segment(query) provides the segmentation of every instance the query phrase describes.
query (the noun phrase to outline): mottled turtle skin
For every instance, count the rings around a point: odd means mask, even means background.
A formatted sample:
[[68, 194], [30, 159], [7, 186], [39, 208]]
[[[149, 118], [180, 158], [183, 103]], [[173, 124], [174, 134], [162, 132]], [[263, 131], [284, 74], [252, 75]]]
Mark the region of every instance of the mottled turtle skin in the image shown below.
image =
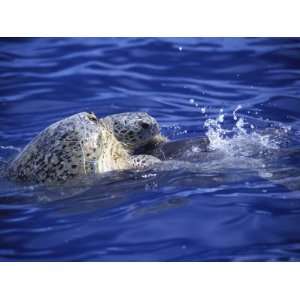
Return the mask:
[[159, 162], [161, 160], [150, 155], [133, 155], [134, 151], [138, 148], [150, 143], [159, 143], [166, 139], [160, 135], [159, 126], [155, 119], [146, 113], [124, 113], [108, 116], [99, 120], [94, 113], [83, 112], [68, 117], [49, 126], [33, 139], [10, 164], [8, 170], [8, 176], [19, 181], [41, 183], [59, 183], [85, 175], [96, 174], [116, 170], [120, 170], [134, 168], [143, 168]]

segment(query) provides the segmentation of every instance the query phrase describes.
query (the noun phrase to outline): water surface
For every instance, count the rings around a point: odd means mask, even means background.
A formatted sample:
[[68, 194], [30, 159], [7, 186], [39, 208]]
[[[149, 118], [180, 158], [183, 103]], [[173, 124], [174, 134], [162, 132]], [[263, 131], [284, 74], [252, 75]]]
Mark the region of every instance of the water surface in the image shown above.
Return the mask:
[[224, 155], [194, 163], [195, 168], [179, 168], [172, 170], [150, 170], [142, 173], [126, 172], [103, 178], [98, 178], [78, 186], [47, 189], [32, 185], [19, 185], [0, 177], [0, 261], [86, 260], [107, 261], [284, 261], [300, 260], [300, 157], [299, 153], [300, 123], [300, 39], [234, 38], [128, 38], [81, 38], [63, 39], [48, 38], [32, 39], [0, 39], [0, 169], [5, 170], [8, 160], [13, 157], [38, 133], [52, 123], [79, 111], [93, 111], [99, 116], [130, 111], [145, 111], [155, 117], [161, 125], [162, 132], [171, 139], [182, 139], [207, 135], [211, 139], [213, 150]]

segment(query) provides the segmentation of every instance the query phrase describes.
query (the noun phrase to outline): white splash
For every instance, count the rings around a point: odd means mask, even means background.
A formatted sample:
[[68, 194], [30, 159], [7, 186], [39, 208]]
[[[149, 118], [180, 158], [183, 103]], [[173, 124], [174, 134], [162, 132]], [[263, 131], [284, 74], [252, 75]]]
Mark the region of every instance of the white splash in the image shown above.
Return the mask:
[[236, 120], [238, 119], [237, 114], [236, 116], [237, 111], [241, 109], [242, 107], [243, 106], [239, 105], [237, 107], [233, 112], [233, 119]]
[[226, 152], [226, 155], [233, 157], [248, 157], [258, 153], [262, 154], [268, 150], [279, 149], [279, 141], [270, 133], [256, 131], [254, 125], [246, 122], [243, 117], [238, 116], [237, 112], [243, 107], [239, 104], [230, 117], [236, 122], [231, 129], [225, 129], [223, 125], [225, 119], [225, 115], [221, 109], [220, 114], [214, 119], [207, 119], [204, 124], [204, 126], [207, 130], [206, 134], [209, 140], [211, 150], [217, 150]]

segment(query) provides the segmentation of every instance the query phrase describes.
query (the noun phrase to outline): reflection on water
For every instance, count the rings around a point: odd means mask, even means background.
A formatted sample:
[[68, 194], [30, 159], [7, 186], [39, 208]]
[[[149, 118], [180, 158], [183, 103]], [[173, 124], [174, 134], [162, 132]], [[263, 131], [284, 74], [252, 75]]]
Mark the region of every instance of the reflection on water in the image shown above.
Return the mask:
[[300, 68], [300, 39], [209, 39], [122, 39], [77, 39], [1, 39], [0, 44], [0, 168], [3, 172], [9, 160], [40, 131], [53, 122], [80, 111], [93, 111], [99, 116], [128, 111], [146, 111], [158, 119], [164, 134], [173, 140], [208, 139], [210, 143], [205, 152], [193, 145], [186, 147], [183, 153], [185, 162], [166, 162], [152, 169], [141, 172], [128, 171], [90, 178], [66, 186], [48, 187], [16, 184], [0, 176], [0, 260], [155, 260], [299, 260], [300, 166], [299, 142], [300, 134], [299, 78]]

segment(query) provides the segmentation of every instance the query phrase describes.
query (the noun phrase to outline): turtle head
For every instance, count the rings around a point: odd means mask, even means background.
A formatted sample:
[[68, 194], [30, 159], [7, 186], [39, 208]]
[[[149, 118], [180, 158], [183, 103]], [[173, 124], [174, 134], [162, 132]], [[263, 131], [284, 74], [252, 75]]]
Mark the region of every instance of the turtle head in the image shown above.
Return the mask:
[[154, 140], [157, 140], [160, 135], [160, 129], [159, 125], [155, 119], [148, 114], [144, 112], [130, 112], [128, 113], [123, 113], [112, 115], [108, 117], [110, 122], [113, 133], [117, 140], [121, 142], [124, 146], [132, 150], [134, 150]]

